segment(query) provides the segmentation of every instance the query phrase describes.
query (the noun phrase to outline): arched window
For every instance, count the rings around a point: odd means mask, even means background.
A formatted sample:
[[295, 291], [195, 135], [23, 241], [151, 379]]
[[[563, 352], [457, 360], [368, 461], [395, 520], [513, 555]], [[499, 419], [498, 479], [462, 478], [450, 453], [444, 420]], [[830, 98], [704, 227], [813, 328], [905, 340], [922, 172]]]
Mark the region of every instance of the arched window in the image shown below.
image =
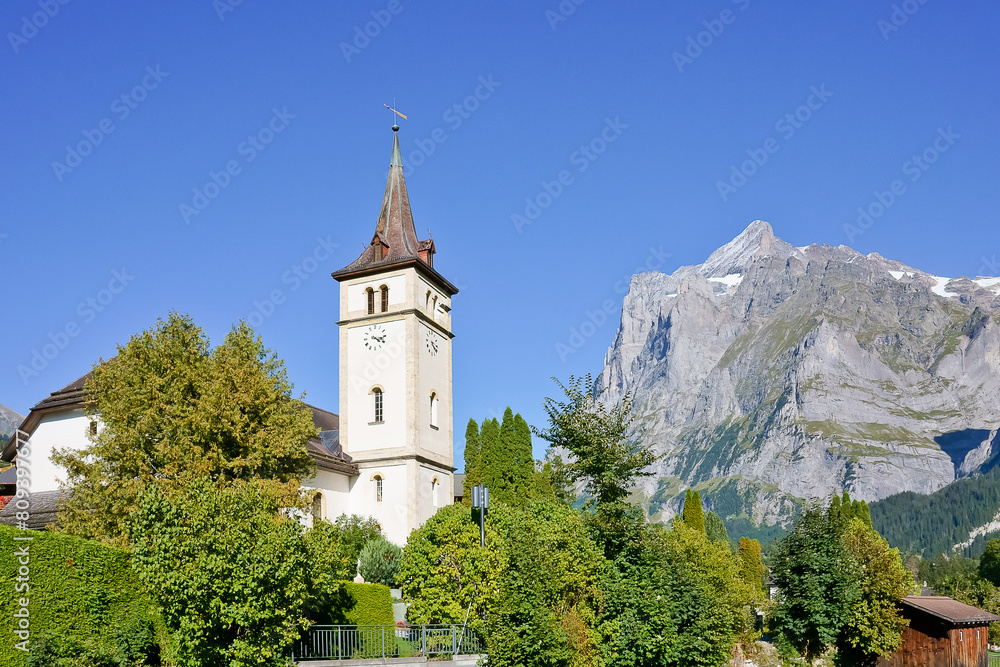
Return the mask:
[[389, 300], [388, 301], [389, 293], [389, 288], [385, 285], [380, 286], [381, 296], [381, 312], [385, 312], [388, 310]]
[[374, 314], [375, 310], [375, 305], [374, 290], [370, 287], [366, 289], [367, 297], [367, 310], [368, 314]]
[[431, 294], [432, 294], [430, 290], [427, 290], [425, 300], [425, 309], [429, 310], [430, 309], [431, 301]]
[[435, 391], [430, 394], [430, 426], [433, 428], [437, 428], [438, 424], [438, 397]]
[[431, 316], [435, 318], [437, 307], [437, 300], [438, 302], [437, 295], [433, 296], [432, 301]]
[[322, 492], [316, 492], [312, 501], [312, 510], [313, 520], [316, 521], [321, 520], [325, 518], [325, 499]]
[[384, 421], [383, 416], [383, 390], [377, 387], [372, 390], [373, 402], [373, 423], [381, 423]]
[[438, 478], [435, 476], [432, 480], [431, 484], [432, 496], [432, 501], [434, 508], [439, 506], [438, 494], [438, 490], [440, 485]]
[[375, 501], [379, 503], [383, 501], [383, 479], [381, 475], [376, 474], [372, 479], [373, 479], [375, 490]]

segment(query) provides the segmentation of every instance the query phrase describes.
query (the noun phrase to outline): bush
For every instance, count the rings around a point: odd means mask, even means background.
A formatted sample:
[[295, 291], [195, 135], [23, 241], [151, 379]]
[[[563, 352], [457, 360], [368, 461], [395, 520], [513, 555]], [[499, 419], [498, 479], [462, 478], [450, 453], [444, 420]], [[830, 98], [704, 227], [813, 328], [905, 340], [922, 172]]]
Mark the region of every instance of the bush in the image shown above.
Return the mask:
[[204, 478], [190, 483], [184, 491], [167, 496], [154, 487], [145, 494], [130, 521], [130, 535], [134, 550], [133, 566], [161, 604], [165, 620], [172, 631], [180, 667], [275, 666], [285, 664], [284, 650], [293, 643], [307, 622], [301, 612], [307, 601], [307, 553], [298, 523], [279, 514], [278, 493], [262, 482], [240, 482], [221, 487]]
[[[166, 627], [154, 603], [144, 591], [130, 566], [130, 554], [92, 541], [48, 532], [24, 531], [0, 525], [0, 553], [8, 554], [0, 562], [0, 579], [10, 583], [9, 593], [0, 599], [0, 634], [9, 639], [0, 643], [0, 664], [12, 667], [32, 666], [59, 667], [102, 667], [106, 665], [160, 665], [161, 648], [170, 646]], [[15, 648], [14, 624], [18, 598], [24, 596], [29, 599], [31, 656]], [[18, 593], [14, 588], [19, 562], [11, 555], [27, 543], [29, 551], [29, 589]], [[31, 541], [14, 541], [15, 536], [32, 537]]]
[[331, 624], [348, 625], [393, 625], [394, 621], [391, 595], [387, 586], [378, 584], [343, 582], [341, 586], [337, 609], [332, 610]]
[[366, 582], [383, 584], [390, 587], [394, 586], [400, 567], [400, 563], [402, 556], [402, 549], [383, 538], [378, 538], [370, 541], [363, 547], [360, 553], [360, 559], [359, 572]]

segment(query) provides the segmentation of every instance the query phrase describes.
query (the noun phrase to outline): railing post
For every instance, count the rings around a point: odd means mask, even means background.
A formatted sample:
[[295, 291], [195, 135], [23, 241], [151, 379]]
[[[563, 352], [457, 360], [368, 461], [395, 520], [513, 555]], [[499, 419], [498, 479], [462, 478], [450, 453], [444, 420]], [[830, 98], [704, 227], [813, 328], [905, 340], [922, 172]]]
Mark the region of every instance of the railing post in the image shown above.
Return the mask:
[[382, 657], [383, 659], [387, 657], [386, 653], [385, 636], [385, 627], [384, 625], [379, 628], [381, 629]]
[[451, 628], [452, 640], [452, 656], [456, 655], [457, 645], [456, 626], [452, 624]]
[[421, 629], [421, 655], [425, 657], [427, 656], [426, 649], [426, 626], [422, 624]]

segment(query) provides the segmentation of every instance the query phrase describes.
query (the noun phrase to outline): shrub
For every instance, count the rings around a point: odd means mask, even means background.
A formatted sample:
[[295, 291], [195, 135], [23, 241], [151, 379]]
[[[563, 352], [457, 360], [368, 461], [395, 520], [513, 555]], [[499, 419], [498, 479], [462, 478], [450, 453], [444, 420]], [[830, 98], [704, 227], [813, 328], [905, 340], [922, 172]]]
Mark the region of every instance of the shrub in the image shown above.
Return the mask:
[[360, 560], [359, 572], [366, 582], [383, 584], [390, 587], [394, 585], [400, 569], [400, 563], [402, 556], [402, 549], [396, 545], [382, 538], [377, 538], [369, 541], [362, 549], [359, 556]]
[[331, 623], [343, 625], [394, 625], [391, 595], [387, 586], [379, 584], [344, 582], [340, 586], [340, 592], [338, 596], [338, 605], [336, 609], [331, 610]]
[[[126, 552], [84, 539], [46, 532], [24, 531], [0, 525], [0, 553], [8, 554], [0, 562], [0, 579], [10, 583], [9, 593], [0, 599], [0, 634], [9, 639], [0, 644], [0, 664], [11, 667], [36, 666], [54, 667], [120, 665], [160, 665], [161, 648], [169, 646], [169, 638], [164, 622], [150, 597], [145, 593], [130, 566], [130, 556]], [[30, 600], [30, 656], [15, 647], [14, 624], [18, 598], [23, 596]], [[20, 565], [12, 555], [26, 544], [30, 552], [28, 591], [15, 592], [14, 585]], [[18, 537], [32, 537], [30, 542], [13, 540]]]

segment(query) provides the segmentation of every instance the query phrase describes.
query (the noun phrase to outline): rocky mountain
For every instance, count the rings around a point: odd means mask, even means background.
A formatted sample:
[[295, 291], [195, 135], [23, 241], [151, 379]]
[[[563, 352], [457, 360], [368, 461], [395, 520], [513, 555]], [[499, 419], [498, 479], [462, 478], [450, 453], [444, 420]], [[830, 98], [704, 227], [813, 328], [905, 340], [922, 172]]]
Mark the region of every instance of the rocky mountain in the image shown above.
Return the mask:
[[981, 469], [1000, 449], [1000, 278], [943, 278], [873, 253], [865, 256], [846, 246], [793, 246], [776, 237], [769, 223], [755, 220], [739, 237], [715, 251], [702, 265], [681, 267], [669, 275], [656, 272], [634, 275], [623, 304], [621, 325], [605, 359], [602, 379], [612, 400], [630, 391], [635, 401], [641, 438], [666, 454], [641, 491], [652, 516], [667, 519], [676, 512], [685, 488], [696, 487], [728, 524], [785, 525], [803, 501], [849, 490], [852, 496], [872, 501], [907, 490], [926, 495]]
[[14, 433], [23, 420], [23, 416], [1, 404], [0, 405], [0, 446], [6, 443]]

